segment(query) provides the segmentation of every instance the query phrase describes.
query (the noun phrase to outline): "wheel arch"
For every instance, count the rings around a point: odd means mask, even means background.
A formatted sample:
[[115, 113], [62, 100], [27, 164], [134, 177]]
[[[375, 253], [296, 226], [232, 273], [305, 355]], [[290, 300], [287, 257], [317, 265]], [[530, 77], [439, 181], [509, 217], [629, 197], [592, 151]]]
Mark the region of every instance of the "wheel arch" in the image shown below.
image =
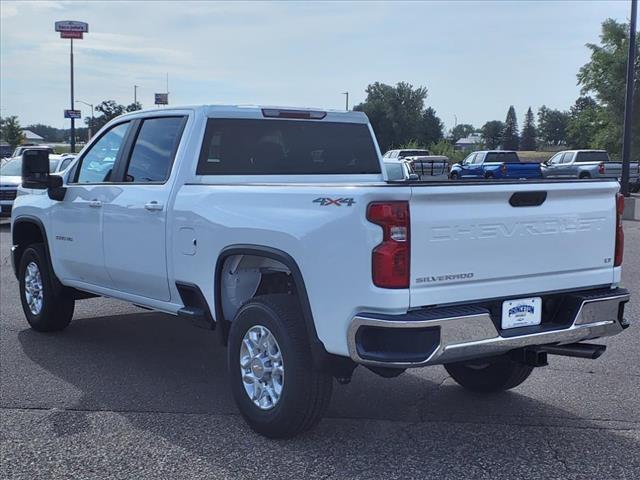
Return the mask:
[[317, 333], [309, 300], [303, 276], [297, 263], [293, 257], [284, 251], [272, 247], [249, 244], [236, 244], [225, 247], [220, 253], [216, 261], [214, 283], [214, 307], [216, 323], [216, 328], [219, 332], [222, 344], [226, 346], [231, 322], [225, 318], [222, 303], [222, 270], [227, 259], [234, 256], [242, 255], [262, 257], [279, 262], [288, 268], [297, 293], [314, 361], [317, 366], [323, 365], [328, 357], [333, 357], [326, 350]]
[[20, 260], [25, 249], [29, 245], [35, 243], [43, 243], [48, 259], [51, 268], [51, 257], [46, 230], [43, 223], [39, 218], [31, 216], [21, 216], [13, 220], [12, 229], [12, 247], [11, 257], [14, 274], [18, 278], [18, 271]]

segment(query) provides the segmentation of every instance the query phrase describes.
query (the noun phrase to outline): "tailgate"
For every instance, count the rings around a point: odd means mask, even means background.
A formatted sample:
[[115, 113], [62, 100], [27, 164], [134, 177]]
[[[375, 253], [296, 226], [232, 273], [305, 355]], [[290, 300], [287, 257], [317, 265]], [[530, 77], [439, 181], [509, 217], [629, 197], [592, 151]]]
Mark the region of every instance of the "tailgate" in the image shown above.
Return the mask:
[[506, 176], [513, 178], [540, 178], [542, 174], [540, 164], [536, 162], [529, 163], [508, 163], [504, 164], [506, 168]]
[[[413, 186], [410, 207], [411, 229], [411, 307], [520, 295], [611, 284], [613, 280], [613, 260], [615, 245], [615, 195], [619, 188], [617, 182], [564, 182], [554, 183], [461, 185], [449, 186]], [[547, 196], [541, 204], [529, 206], [512, 206], [509, 201], [512, 197], [527, 204], [540, 202], [545, 191]]]

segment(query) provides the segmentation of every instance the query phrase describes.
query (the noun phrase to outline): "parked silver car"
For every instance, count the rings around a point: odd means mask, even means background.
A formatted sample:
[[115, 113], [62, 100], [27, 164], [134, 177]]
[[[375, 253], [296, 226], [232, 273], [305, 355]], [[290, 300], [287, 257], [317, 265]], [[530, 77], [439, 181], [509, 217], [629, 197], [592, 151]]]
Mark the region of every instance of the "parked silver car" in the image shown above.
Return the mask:
[[[546, 162], [541, 165], [543, 176], [547, 178], [577, 178], [581, 179], [600, 178], [614, 178], [621, 179], [622, 171], [622, 163], [611, 160], [607, 152], [603, 150], [569, 150], [559, 152]], [[636, 189], [639, 181], [640, 168], [638, 162], [633, 162], [630, 167], [630, 182]]]

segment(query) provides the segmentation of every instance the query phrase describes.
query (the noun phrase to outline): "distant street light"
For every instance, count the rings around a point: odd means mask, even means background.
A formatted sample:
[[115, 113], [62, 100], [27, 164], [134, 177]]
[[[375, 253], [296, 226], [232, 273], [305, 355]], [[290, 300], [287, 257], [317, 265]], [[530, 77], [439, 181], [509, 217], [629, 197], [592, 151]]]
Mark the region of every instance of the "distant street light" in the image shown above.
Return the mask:
[[91, 109], [91, 119], [90, 123], [88, 127], [88, 139], [86, 140], [90, 140], [92, 137], [92, 128], [94, 124], [94, 105], [87, 102], [85, 102], [81, 100], [76, 100], [76, 103], [81, 103], [90, 107]]
[[630, 172], [631, 129], [632, 125], [633, 95], [634, 91], [635, 59], [637, 54], [636, 41], [637, 0], [631, 0], [631, 11], [629, 41], [627, 68], [625, 106], [623, 137], [622, 162], [621, 189], [621, 193], [626, 197], [630, 196], [629, 182]]
[[134, 105], [137, 104], [137, 90], [139, 87], [138, 85], [134, 85]]
[[344, 100], [346, 101], [345, 106], [345, 110], [348, 111], [349, 111], [349, 92], [347, 91], [348, 92], [344, 92], [341, 94], [345, 95], [346, 99]]

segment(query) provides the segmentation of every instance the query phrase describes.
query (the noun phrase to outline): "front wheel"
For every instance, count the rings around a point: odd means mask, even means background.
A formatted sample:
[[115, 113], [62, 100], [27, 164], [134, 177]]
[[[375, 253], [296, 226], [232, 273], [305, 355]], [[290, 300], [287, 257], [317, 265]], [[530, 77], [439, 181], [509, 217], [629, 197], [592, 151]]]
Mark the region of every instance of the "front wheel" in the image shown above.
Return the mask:
[[21, 256], [19, 271], [19, 285], [22, 307], [29, 324], [34, 330], [44, 332], [58, 331], [66, 328], [72, 319], [75, 303], [74, 299], [66, 297], [59, 291], [54, 288], [54, 274], [51, 269], [47, 254], [42, 244], [35, 244], [28, 247]]
[[228, 346], [228, 366], [232, 392], [241, 414], [253, 430], [270, 438], [289, 438], [310, 429], [318, 423], [328, 407], [332, 392], [333, 380], [331, 375], [314, 369], [306, 328], [298, 302], [294, 296], [277, 294], [257, 297], [245, 304], [238, 312], [231, 325]]
[[463, 387], [471, 391], [487, 393], [508, 390], [513, 388], [524, 382], [532, 372], [534, 367], [516, 362], [507, 357], [497, 357], [499, 358], [483, 359], [474, 361], [445, 364], [444, 367], [454, 380]]
[[459, 179], [459, 174], [456, 172], [451, 172], [449, 177], [451, 181], [452, 180], [455, 181]]

